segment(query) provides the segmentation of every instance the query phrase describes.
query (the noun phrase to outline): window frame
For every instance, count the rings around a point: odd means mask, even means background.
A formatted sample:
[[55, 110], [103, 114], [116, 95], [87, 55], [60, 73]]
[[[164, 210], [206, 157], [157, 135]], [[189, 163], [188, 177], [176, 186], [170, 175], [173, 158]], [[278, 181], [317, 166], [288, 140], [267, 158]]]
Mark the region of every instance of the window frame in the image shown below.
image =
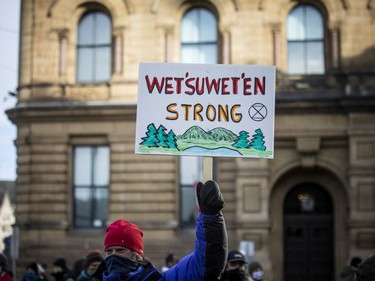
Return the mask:
[[[86, 12], [80, 17], [76, 26], [77, 30], [76, 39], [75, 52], [76, 50], [76, 71], [75, 80], [77, 84], [99, 84], [108, 83], [112, 77], [113, 71], [113, 25], [111, 16], [105, 11], [99, 9], [95, 9]], [[104, 16], [108, 19], [109, 23], [109, 30], [107, 30], [109, 34], [109, 39], [108, 43], [97, 43], [93, 42], [98, 36], [94, 36], [91, 43], [80, 43], [80, 26], [85, 18], [90, 16], [94, 16], [94, 21], [93, 26], [89, 26], [96, 32], [96, 18], [98, 14]], [[99, 63], [95, 56], [101, 50], [105, 49], [108, 53], [108, 77], [101, 79], [96, 77], [96, 73], [95, 71]], [[80, 64], [80, 58], [82, 58], [82, 55], [80, 55], [80, 50], [84, 50], [92, 52], [93, 56], [91, 59], [92, 67], [91, 66], [92, 72], [89, 79], [80, 77], [80, 70], [82, 71]], [[93, 36], [97, 33], [93, 32]]]
[[[289, 11], [287, 15], [285, 27], [286, 27], [285, 33], [286, 37], [286, 53], [287, 57], [286, 61], [287, 65], [287, 74], [291, 76], [321, 76], [326, 75], [328, 67], [327, 63], [328, 55], [328, 50], [327, 46], [328, 42], [327, 31], [327, 20], [326, 13], [324, 9], [313, 4], [308, 2], [302, 3], [295, 6]], [[322, 30], [322, 37], [318, 39], [309, 39], [305, 37], [303, 40], [297, 40], [289, 39], [288, 34], [288, 23], [289, 17], [293, 11], [302, 7], [304, 15], [306, 12], [306, 9], [311, 8], [318, 12], [321, 18]], [[322, 72], [309, 72], [308, 55], [307, 47], [309, 43], [315, 43], [317, 42], [321, 42], [322, 52], [322, 61], [321, 59], [322, 67]], [[294, 43], [299, 43], [303, 44], [304, 55], [303, 62], [303, 72], [290, 72], [289, 61], [289, 54], [290, 44]], [[306, 23], [304, 23], [305, 30], [307, 27]], [[304, 22], [307, 18], [304, 16]]]
[[[78, 229], [101, 229], [106, 227], [107, 222], [109, 215], [110, 177], [110, 149], [109, 145], [105, 144], [77, 144], [72, 146], [72, 205], [73, 203], [72, 222], [73, 228]], [[76, 148], [89, 148], [91, 156], [90, 169], [90, 183], [86, 185], [80, 184], [76, 184], [75, 168], [76, 162]], [[106, 148], [108, 151], [108, 177], [106, 185], [97, 185], [94, 183], [95, 161], [99, 161], [94, 159], [93, 153], [100, 148]], [[89, 203], [90, 207], [89, 222], [89, 226], [79, 224], [77, 221], [78, 209], [76, 197], [76, 192], [77, 188], [85, 188], [89, 189], [90, 197]], [[98, 203], [98, 199], [95, 195], [96, 192], [103, 189], [106, 190], [107, 203], [106, 218], [102, 220], [102, 225], [98, 226], [93, 225], [96, 218], [95, 211], [96, 213], [96, 204]]]

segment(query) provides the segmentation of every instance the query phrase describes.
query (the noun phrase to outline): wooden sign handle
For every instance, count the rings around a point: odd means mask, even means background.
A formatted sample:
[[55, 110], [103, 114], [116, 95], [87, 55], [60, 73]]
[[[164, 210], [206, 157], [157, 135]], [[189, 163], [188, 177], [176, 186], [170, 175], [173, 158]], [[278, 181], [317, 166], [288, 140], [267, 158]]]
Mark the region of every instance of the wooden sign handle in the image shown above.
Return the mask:
[[203, 157], [203, 183], [207, 181], [208, 180], [212, 180], [213, 178], [213, 157]]

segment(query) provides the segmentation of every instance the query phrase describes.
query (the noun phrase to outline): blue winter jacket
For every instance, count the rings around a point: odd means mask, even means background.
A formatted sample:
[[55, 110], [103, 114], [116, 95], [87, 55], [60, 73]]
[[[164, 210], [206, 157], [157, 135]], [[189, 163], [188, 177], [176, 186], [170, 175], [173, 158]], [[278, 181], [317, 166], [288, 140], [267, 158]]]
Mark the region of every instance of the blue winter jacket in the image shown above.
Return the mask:
[[194, 251], [181, 259], [177, 264], [162, 274], [158, 272], [156, 268], [151, 263], [146, 266], [141, 266], [124, 279], [119, 276], [109, 278], [108, 273], [103, 270], [99, 270], [93, 275], [102, 281], [214, 281], [218, 280], [225, 267], [227, 255], [227, 236], [225, 224], [221, 211], [216, 215], [206, 215], [199, 212], [196, 223], [196, 237]]

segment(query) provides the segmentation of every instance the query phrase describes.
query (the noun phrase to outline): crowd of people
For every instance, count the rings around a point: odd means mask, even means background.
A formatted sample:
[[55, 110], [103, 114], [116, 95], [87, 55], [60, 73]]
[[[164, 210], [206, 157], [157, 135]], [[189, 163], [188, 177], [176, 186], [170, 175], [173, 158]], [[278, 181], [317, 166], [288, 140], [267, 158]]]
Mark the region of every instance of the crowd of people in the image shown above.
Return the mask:
[[[137, 225], [123, 219], [117, 220], [107, 227], [104, 239], [104, 253], [98, 250], [92, 250], [88, 252], [85, 258], [76, 262], [72, 271], [68, 266], [65, 259], [61, 258], [56, 259], [50, 272], [55, 280], [48, 280], [45, 268], [37, 262], [32, 262], [26, 266], [22, 281], [157, 281], [266, 281], [263, 266], [257, 261], [248, 262], [239, 250], [231, 250], [228, 254], [228, 242], [224, 218], [221, 210], [224, 206], [224, 200], [218, 185], [215, 181], [210, 180], [204, 183], [198, 182], [196, 192], [199, 208], [199, 212], [196, 221], [196, 238], [193, 252], [181, 258], [172, 253], [167, 255], [164, 267], [159, 271], [145, 255], [143, 241], [143, 232]], [[345, 281], [375, 281], [375, 254], [349, 267], [351, 279], [345, 279]], [[4, 254], [0, 254], [0, 281], [13, 281], [13, 277]]]

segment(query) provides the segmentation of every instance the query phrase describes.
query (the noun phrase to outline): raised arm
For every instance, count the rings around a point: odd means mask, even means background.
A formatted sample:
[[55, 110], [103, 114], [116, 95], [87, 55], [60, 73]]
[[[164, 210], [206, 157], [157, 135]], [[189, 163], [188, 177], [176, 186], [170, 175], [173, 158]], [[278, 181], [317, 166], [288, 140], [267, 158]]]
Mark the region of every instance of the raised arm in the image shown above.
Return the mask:
[[178, 264], [165, 272], [163, 279], [167, 281], [213, 281], [218, 280], [225, 267], [228, 249], [227, 242], [227, 236], [225, 222], [221, 210], [224, 206], [224, 200], [218, 185], [215, 181], [210, 180], [203, 184], [198, 182], [196, 193], [200, 210], [197, 218], [196, 227], [196, 238], [194, 252], [180, 260]]

